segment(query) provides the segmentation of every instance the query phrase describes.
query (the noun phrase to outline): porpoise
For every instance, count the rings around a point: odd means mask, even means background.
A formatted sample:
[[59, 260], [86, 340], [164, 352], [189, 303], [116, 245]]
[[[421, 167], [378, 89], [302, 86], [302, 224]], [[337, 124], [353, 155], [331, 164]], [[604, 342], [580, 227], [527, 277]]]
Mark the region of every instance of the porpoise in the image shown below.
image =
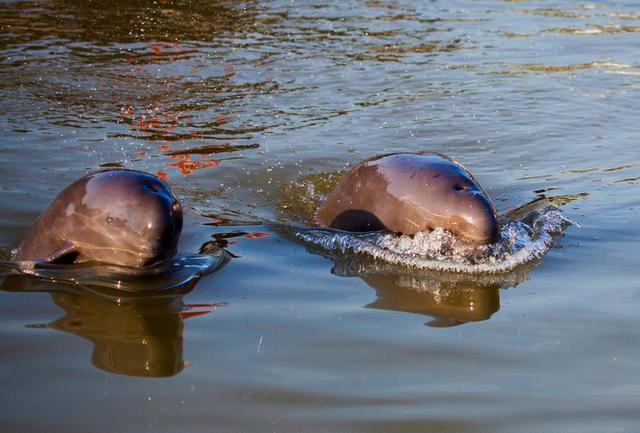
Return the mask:
[[155, 176], [141, 171], [121, 169], [114, 169], [89, 174], [75, 181], [57, 196], [40, 216], [14, 252], [13, 259], [65, 264], [88, 262], [101, 262], [135, 268], [147, 267], [163, 261], [175, 255], [182, 226], [183, 217], [180, 203], [165, 183]]
[[359, 163], [342, 178], [335, 189], [320, 206], [315, 214], [315, 221], [319, 226], [357, 232], [384, 230], [410, 235], [419, 232], [442, 228], [468, 241], [480, 244], [492, 243], [496, 240], [499, 230], [496, 211], [489, 197], [467, 169], [449, 157], [435, 152], [395, 153], [376, 156]]

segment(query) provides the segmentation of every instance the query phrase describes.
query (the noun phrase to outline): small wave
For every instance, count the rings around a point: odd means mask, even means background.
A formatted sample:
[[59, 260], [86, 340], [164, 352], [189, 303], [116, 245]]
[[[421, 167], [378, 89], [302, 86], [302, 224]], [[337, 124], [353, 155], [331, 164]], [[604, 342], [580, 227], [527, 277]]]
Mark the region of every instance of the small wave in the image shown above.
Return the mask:
[[440, 228], [430, 232], [420, 232], [413, 236], [403, 235], [398, 236], [387, 232], [376, 232], [360, 234], [326, 229], [309, 229], [299, 230], [295, 236], [311, 246], [319, 249], [321, 254], [329, 256], [338, 264], [344, 257], [352, 257], [356, 262], [349, 260], [349, 267], [357, 266], [358, 259], [369, 259], [382, 264], [425, 270], [469, 274], [497, 274], [510, 272], [523, 265], [541, 258], [553, 244], [555, 238], [562, 234], [573, 222], [564, 216], [556, 207], [552, 207], [547, 203], [545, 209], [538, 209], [533, 218], [529, 211], [526, 223], [524, 217], [520, 219], [503, 221], [498, 241], [489, 245], [475, 245], [467, 242]]
[[229, 255], [222, 249], [211, 254], [193, 255], [179, 255], [152, 267], [140, 269], [99, 263], [89, 263], [66, 265], [45, 263], [34, 261], [0, 261], [0, 275], [26, 275], [52, 281], [69, 283], [90, 288], [111, 289], [119, 291], [140, 293], [145, 292], [166, 292], [182, 287], [195, 280], [224, 266], [229, 261]]

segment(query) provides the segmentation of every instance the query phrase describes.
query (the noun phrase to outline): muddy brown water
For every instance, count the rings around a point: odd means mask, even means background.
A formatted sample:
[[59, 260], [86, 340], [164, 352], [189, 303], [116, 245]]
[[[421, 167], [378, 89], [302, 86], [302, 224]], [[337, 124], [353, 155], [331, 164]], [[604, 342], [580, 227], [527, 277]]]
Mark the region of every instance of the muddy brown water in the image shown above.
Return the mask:
[[[88, 171], [115, 166], [145, 170], [166, 178], [188, 211], [180, 250], [192, 254], [204, 244], [224, 246], [237, 257], [220, 270], [174, 294], [134, 297], [15, 277], [3, 279], [0, 306], [1, 391], [0, 430], [8, 432], [212, 432], [632, 432], [640, 420], [640, 284], [638, 278], [640, 187], [640, 71], [639, 54], [640, 10], [636, 2], [502, 1], [246, 1], [5, 1], [0, 3], [0, 199], [0, 248], [6, 257], [56, 192]], [[421, 149], [443, 152], [465, 163], [503, 212], [543, 194], [566, 197], [563, 213], [581, 225], [569, 228], [545, 257], [509, 284], [429, 275], [346, 277], [338, 275], [333, 262], [260, 221], [304, 223], [317, 198], [349, 166], [376, 153]]]

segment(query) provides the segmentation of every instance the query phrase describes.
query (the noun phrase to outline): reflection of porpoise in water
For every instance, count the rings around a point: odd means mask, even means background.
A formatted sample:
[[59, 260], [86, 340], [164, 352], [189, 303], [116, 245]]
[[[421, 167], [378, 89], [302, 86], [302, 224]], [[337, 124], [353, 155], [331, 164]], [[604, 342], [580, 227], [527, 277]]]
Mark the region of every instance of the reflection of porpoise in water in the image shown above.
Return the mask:
[[433, 317], [426, 325], [433, 327], [447, 327], [487, 320], [500, 309], [500, 297], [499, 290], [517, 286], [528, 278], [531, 266], [523, 266], [510, 272], [496, 275], [470, 275], [459, 273], [413, 271], [409, 269], [383, 263], [363, 257], [351, 256], [347, 257], [312, 248], [311, 251], [321, 254], [335, 262], [331, 272], [336, 275], [346, 277], [359, 277], [369, 286], [375, 289], [376, 299], [364, 307], [381, 310], [405, 312]]
[[44, 291], [50, 294], [54, 303], [65, 311], [64, 316], [43, 326], [74, 334], [93, 342], [92, 363], [100, 369], [114, 373], [126, 375], [155, 377], [172, 376], [184, 369], [183, 352], [183, 314], [186, 307], [182, 297], [195, 286], [196, 280], [163, 295], [125, 296], [119, 292], [94, 291], [65, 284], [47, 282], [23, 276], [10, 276], [2, 285], [2, 290], [13, 291]]
[[43, 213], [15, 251], [13, 259], [20, 261], [28, 260], [63, 264], [78, 263], [94, 261], [136, 268], [147, 267], [172, 257], [175, 253], [182, 226], [182, 211], [179, 202], [164, 182], [151, 174], [130, 170], [119, 169], [99, 172], [85, 176], [74, 182], [58, 195]]
[[530, 270], [535, 263], [521, 266], [509, 272], [497, 274], [471, 274], [415, 270], [382, 262], [363, 256], [347, 256], [311, 246], [310, 251], [328, 257], [334, 264], [330, 273], [344, 277], [358, 277], [375, 290], [376, 299], [364, 307], [381, 310], [403, 312], [429, 316], [433, 318], [427, 325], [433, 327], [448, 327], [487, 320], [500, 309], [500, 290], [517, 286], [528, 278]]
[[484, 284], [470, 279], [466, 281], [446, 281], [446, 279], [429, 279], [422, 276], [396, 275], [390, 274], [377, 274], [362, 277], [365, 282], [376, 290], [377, 299], [365, 307], [385, 310], [406, 312], [430, 316], [435, 319], [426, 324], [435, 327], [448, 327], [471, 322], [487, 320], [500, 309], [500, 301], [499, 290], [502, 286], [497, 282]]
[[344, 176], [335, 189], [322, 204], [316, 214], [316, 221], [320, 226], [358, 232], [386, 229], [396, 233], [409, 234], [441, 228], [472, 242], [483, 244], [495, 242], [498, 232], [498, 221], [494, 207], [487, 195], [469, 172], [458, 163], [443, 155], [431, 152], [418, 153], [398, 153], [373, 157], [360, 163]]

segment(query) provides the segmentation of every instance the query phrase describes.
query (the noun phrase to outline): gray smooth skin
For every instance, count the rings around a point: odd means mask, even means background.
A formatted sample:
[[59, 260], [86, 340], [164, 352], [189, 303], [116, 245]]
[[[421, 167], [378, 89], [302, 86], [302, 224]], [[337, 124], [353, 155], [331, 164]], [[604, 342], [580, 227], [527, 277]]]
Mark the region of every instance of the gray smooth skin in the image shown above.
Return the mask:
[[95, 261], [136, 268], [146, 267], [170, 258], [175, 254], [182, 227], [182, 210], [178, 201], [166, 184], [153, 175], [139, 171], [116, 169], [89, 174], [74, 182], [58, 195], [43, 213], [15, 251], [13, 259], [69, 264]]
[[343, 177], [332, 194], [322, 203], [315, 216], [318, 226], [358, 232], [386, 229], [396, 233], [409, 234], [443, 228], [466, 240], [481, 244], [493, 243], [498, 235], [498, 220], [494, 206], [485, 192], [469, 172], [460, 164], [444, 155], [432, 152], [418, 153], [399, 153], [377, 156], [361, 162]]

